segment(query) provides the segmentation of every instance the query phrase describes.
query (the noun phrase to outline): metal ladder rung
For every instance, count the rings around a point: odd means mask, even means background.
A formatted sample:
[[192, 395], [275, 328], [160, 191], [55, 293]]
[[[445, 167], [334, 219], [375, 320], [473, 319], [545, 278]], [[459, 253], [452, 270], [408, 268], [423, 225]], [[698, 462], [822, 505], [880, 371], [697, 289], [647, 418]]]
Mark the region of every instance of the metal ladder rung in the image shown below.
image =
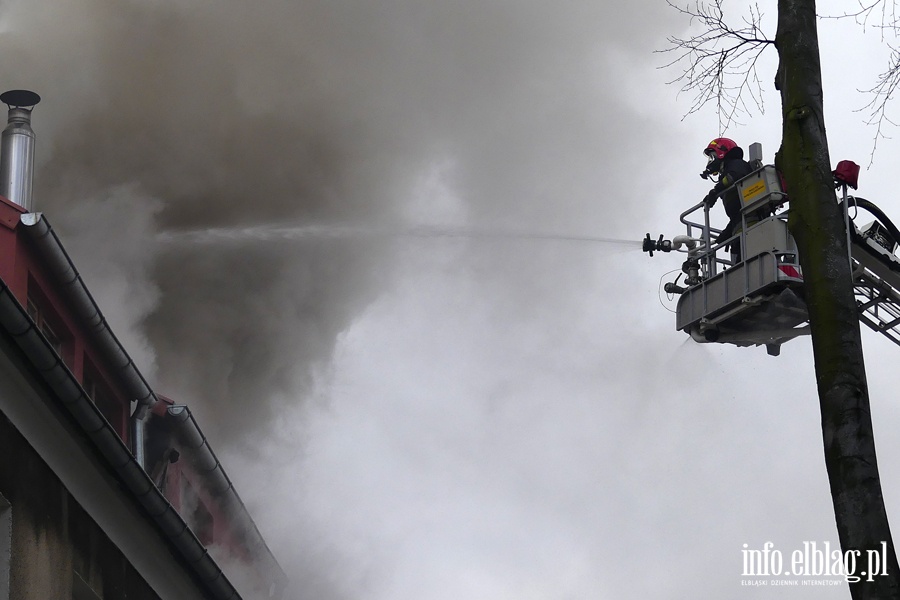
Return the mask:
[[[900, 345], [900, 331], [895, 330], [900, 324], [900, 291], [890, 283], [882, 276], [873, 271], [873, 266], [870, 261], [868, 267], [864, 265], [858, 260], [854, 260], [853, 279], [854, 294], [857, 300], [860, 321], [874, 331], [881, 333], [896, 344]], [[883, 275], [890, 275], [892, 279], [896, 279], [896, 274], [888, 270]], [[877, 271], [882, 271], [876, 266]]]

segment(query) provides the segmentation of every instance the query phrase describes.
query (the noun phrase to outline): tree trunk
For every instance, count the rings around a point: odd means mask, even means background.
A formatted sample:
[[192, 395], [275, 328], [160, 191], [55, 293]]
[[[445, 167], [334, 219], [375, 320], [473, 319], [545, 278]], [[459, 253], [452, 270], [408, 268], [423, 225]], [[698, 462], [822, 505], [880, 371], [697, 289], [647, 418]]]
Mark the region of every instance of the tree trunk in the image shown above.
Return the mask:
[[[823, 115], [823, 99], [814, 0], [779, 0], [776, 42], [780, 60], [776, 84], [782, 95], [783, 139], [775, 163], [784, 176], [791, 207], [789, 227], [797, 243], [804, 277], [822, 421], [825, 459], [842, 552], [857, 557], [855, 572], [862, 580], [849, 583], [853, 599], [900, 598], [900, 574], [886, 514], [878, 472], [856, 302], [853, 293], [843, 217], [836, 201]], [[887, 575], [869, 576], [868, 552], [882, 554], [882, 542], [886, 542]]]

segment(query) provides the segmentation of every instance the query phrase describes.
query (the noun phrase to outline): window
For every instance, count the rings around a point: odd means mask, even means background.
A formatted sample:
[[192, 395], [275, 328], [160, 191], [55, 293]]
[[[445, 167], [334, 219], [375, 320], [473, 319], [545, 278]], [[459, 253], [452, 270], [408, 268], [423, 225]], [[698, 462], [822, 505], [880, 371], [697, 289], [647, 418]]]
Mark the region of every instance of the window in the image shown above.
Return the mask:
[[196, 491], [186, 478], [182, 477], [181, 502], [180, 514], [203, 545], [208, 546], [214, 542], [213, 516], [200, 498]]
[[113, 427], [122, 439], [125, 440], [125, 413], [123, 405], [112, 393], [109, 387], [89, 359], [85, 356], [83, 374], [82, 387], [106, 419]]
[[205, 546], [209, 546], [213, 541], [213, 517], [201, 500], [197, 505], [193, 513], [192, 518], [194, 525], [194, 530], [200, 542]]
[[42, 333], [58, 355], [62, 356], [62, 344], [60, 338], [48, 321], [46, 317], [46, 312], [40, 309], [35, 301], [30, 296], [27, 300], [27, 310], [28, 314], [36, 324], [38, 329]]
[[71, 369], [74, 361], [74, 342], [73, 337], [64, 325], [58, 314], [54, 311], [51, 304], [44, 293], [33, 279], [29, 277], [26, 304], [26, 310], [29, 316], [54, 350], [67, 366]]

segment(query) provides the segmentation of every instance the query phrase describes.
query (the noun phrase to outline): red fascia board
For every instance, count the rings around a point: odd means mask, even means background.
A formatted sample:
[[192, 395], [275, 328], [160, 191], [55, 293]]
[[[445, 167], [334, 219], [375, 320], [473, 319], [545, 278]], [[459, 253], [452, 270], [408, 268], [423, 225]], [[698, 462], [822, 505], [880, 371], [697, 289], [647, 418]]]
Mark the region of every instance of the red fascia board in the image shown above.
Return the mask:
[[6, 282], [17, 299], [20, 299], [24, 292], [27, 275], [23, 277], [17, 275], [17, 263], [21, 263], [18, 249], [20, 242], [14, 230], [0, 226], [0, 279]]
[[151, 413], [159, 417], [165, 417], [167, 413], [168, 407], [175, 405], [175, 402], [171, 399], [167, 397], [157, 393], [157, 398], [161, 401], [154, 404], [151, 409]]
[[20, 219], [20, 215], [27, 212], [25, 208], [13, 202], [2, 196], [0, 196], [0, 226], [6, 227], [7, 229], [14, 230], [18, 225]]
[[23, 303], [27, 278], [27, 272], [22, 266], [23, 260], [20, 249], [21, 243], [16, 231], [19, 224], [21, 215], [27, 212], [24, 208], [10, 201], [4, 197], [0, 195], [0, 276], [7, 284], [15, 296]]

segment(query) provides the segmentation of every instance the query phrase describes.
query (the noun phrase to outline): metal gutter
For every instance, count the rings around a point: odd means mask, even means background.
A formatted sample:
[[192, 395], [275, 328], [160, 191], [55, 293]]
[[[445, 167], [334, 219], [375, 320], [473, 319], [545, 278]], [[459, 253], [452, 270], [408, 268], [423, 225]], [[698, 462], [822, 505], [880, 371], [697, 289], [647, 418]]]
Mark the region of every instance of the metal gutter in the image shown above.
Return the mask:
[[177, 439], [183, 447], [191, 450], [191, 462], [208, 483], [208, 491], [215, 496], [229, 495], [237, 497], [237, 494], [230, 479], [225, 472], [188, 407], [184, 405], [175, 405], [168, 407], [166, 413], [167, 417], [171, 418], [177, 427], [176, 432]]
[[134, 415], [139, 419], [143, 419], [149, 408], [159, 400], [117, 338], [108, 325], [105, 318], [94, 300], [69, 256], [46, 218], [40, 212], [21, 214], [20, 221], [27, 236], [33, 243], [47, 268], [62, 287], [64, 295], [71, 305], [80, 321], [85, 323], [104, 356], [124, 384], [126, 393], [138, 403]]
[[[79, 383], [49, 344], [5, 283], [0, 279], [0, 327], [11, 335], [17, 345], [53, 392], [56, 398], [92, 442], [122, 484], [134, 497], [156, 524], [165, 538], [169, 540], [210, 596], [216, 600], [240, 600], [240, 595], [182, 518], [156, 487], [148, 475], [87, 395]], [[39, 239], [51, 239], [55, 241], [58, 259], [64, 259], [71, 269], [69, 291], [81, 289], [79, 303], [96, 306], [54, 234], [47, 225]], [[131, 361], [120, 362], [122, 370], [132, 369], [132, 382], [142, 382], [147, 392], [141, 397], [146, 407], [155, 396]], [[106, 337], [127, 357], [97, 309], [95, 317], [96, 328], [107, 331]], [[43, 221], [38, 214], [35, 225]], [[56, 270], [62, 265], [57, 264], [50, 267]]]
[[[274, 555], [271, 552], [247, 509], [204, 435], [189, 408], [184, 405], [171, 405], [166, 412], [166, 416], [174, 421], [176, 438], [182, 447], [189, 450], [186, 457], [203, 477], [209, 493], [223, 500], [223, 506], [230, 512], [232, 517], [240, 516], [242, 522], [234, 524], [242, 526], [246, 533], [255, 537], [255, 545], [264, 548], [279, 579], [284, 580], [286, 576]], [[284, 581], [278, 582], [283, 585]]]

